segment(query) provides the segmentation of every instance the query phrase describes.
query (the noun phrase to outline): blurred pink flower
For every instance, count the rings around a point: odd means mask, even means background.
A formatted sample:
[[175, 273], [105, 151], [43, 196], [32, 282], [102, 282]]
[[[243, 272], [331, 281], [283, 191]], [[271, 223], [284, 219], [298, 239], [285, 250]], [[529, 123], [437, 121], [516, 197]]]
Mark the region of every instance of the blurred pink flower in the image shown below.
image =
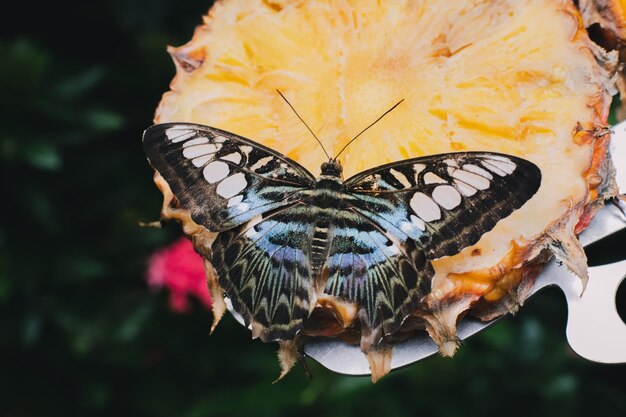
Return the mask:
[[194, 251], [192, 244], [188, 238], [182, 238], [172, 244], [154, 253], [149, 260], [147, 274], [148, 284], [152, 287], [167, 287], [170, 291], [170, 308], [177, 312], [185, 312], [189, 309], [188, 295], [196, 296], [206, 308], [211, 308], [211, 297], [207, 286], [205, 273], [202, 259], [200, 255]]

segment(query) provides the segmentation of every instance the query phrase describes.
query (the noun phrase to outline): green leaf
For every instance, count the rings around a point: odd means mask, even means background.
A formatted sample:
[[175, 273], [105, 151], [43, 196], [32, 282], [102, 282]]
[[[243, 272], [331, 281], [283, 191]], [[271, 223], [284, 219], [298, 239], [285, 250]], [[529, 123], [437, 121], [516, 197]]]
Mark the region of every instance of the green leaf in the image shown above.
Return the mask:
[[78, 75], [71, 77], [57, 83], [54, 87], [53, 93], [61, 99], [75, 99], [91, 90], [102, 81], [106, 73], [105, 69], [99, 65], [86, 70]]
[[59, 151], [53, 144], [42, 142], [37, 142], [28, 146], [25, 151], [27, 160], [33, 167], [44, 170], [52, 171], [56, 171], [60, 169], [62, 165], [62, 159]]
[[48, 52], [37, 46], [31, 40], [23, 39], [18, 39], [11, 42], [6, 42], [0, 43], [0, 74], [0, 89], [1, 95], [4, 100], [8, 98], [6, 94], [12, 95], [26, 92], [33, 93], [40, 87], [49, 68], [50, 64], [50, 57]]
[[105, 110], [89, 110], [84, 116], [84, 120], [89, 128], [102, 132], [119, 130], [124, 126], [124, 118], [117, 113]]

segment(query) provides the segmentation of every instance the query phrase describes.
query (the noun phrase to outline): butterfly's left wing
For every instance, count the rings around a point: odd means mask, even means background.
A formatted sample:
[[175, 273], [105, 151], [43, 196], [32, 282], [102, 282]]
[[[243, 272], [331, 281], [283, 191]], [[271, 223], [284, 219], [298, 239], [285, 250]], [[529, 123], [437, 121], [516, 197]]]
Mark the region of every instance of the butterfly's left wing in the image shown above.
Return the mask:
[[338, 218], [327, 264], [329, 275], [325, 292], [358, 302], [361, 307], [361, 322], [364, 330], [361, 344], [365, 351], [376, 346], [382, 334], [390, 334], [397, 330], [403, 319], [409, 315], [421, 297], [427, 293], [433, 273], [429, 260], [454, 254], [475, 243], [500, 220], [524, 204], [538, 189], [541, 179], [540, 169], [528, 161], [508, 155], [470, 152], [429, 156], [389, 164], [359, 174], [345, 181], [345, 191], [349, 196], [349, 207]]

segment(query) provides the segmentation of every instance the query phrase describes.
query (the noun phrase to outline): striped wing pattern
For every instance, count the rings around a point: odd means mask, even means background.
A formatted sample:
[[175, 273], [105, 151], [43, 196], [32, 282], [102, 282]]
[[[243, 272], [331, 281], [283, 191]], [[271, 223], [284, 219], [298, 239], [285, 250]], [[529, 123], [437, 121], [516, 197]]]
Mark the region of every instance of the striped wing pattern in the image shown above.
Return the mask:
[[365, 352], [379, 344], [384, 334], [392, 334], [399, 328], [405, 318], [409, 316], [420, 299], [429, 292], [430, 277], [434, 273], [423, 252], [410, 242], [399, 242], [366, 217], [353, 210], [343, 210], [337, 216], [327, 262], [328, 278], [324, 292], [331, 295], [345, 298], [359, 303], [361, 307], [359, 314], [362, 332], [361, 347]]
[[475, 243], [500, 220], [520, 207], [536, 193], [541, 181], [541, 172], [533, 163], [512, 156], [486, 152], [471, 152], [436, 155], [406, 160], [378, 167], [351, 177], [338, 188], [324, 183], [295, 162], [277, 152], [235, 134], [202, 125], [175, 123], [152, 126], [144, 133], [144, 149], [152, 165], [166, 180], [182, 206], [190, 211], [195, 222], [218, 234], [212, 248], [212, 261], [221, 286], [256, 337], [266, 341], [292, 339], [303, 327], [317, 301], [317, 293], [322, 292], [359, 303], [363, 351], [377, 347], [385, 335], [394, 333], [430, 288], [430, 282], [434, 273], [430, 260], [444, 256], [450, 256]]
[[252, 327], [253, 337], [259, 337], [264, 341], [293, 338], [302, 327], [316, 303], [316, 298], [310, 265], [310, 240], [314, 229], [308, 218], [310, 210], [301, 203], [271, 214], [261, 221], [254, 221], [220, 234], [213, 246], [213, 254], [212, 263], [218, 275], [220, 284], [231, 300], [234, 308], [243, 318], [246, 324]]

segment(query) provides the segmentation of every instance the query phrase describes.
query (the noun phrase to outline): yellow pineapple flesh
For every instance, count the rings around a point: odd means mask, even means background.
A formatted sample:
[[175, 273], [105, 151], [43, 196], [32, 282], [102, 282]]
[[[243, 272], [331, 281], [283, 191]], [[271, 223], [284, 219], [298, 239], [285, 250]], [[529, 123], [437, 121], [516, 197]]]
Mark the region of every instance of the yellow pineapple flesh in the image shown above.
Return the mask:
[[[605, 129], [617, 68], [617, 52], [607, 52], [589, 39], [579, 12], [571, 0], [448, 1], [302, 0], [220, 0], [214, 5], [188, 44], [170, 50], [178, 71], [156, 112], [155, 122], [193, 122], [228, 130], [268, 146], [294, 159], [316, 175], [326, 158], [320, 146], [277, 93], [281, 89], [331, 154], [336, 154], [352, 137], [400, 99], [405, 101], [355, 142], [341, 156], [345, 177], [382, 164], [425, 155], [468, 150], [494, 151], [518, 156], [534, 162], [542, 171], [542, 186], [530, 201], [461, 253], [433, 261], [432, 289], [406, 324], [405, 329], [425, 328], [439, 345], [442, 355], [452, 355], [457, 347], [456, 326], [459, 315], [470, 313], [486, 319], [517, 309], [524, 299], [549, 249], [584, 280], [586, 276], [586, 258], [574, 234], [581, 232], [605, 197], [615, 192], [605, 156], [609, 137]], [[358, 306], [320, 293], [317, 308], [301, 335], [336, 336], [358, 342], [358, 328], [353, 327]], [[192, 222], [157, 172], [156, 180], [166, 197], [163, 216], [180, 220], [201, 254], [209, 257], [213, 234]], [[389, 371], [388, 348], [368, 353], [374, 380]], [[281, 363], [285, 372], [293, 362], [300, 340], [281, 342]], [[207, 272], [213, 297], [221, 300], [223, 294], [207, 261]], [[220, 300], [215, 305], [216, 324], [224, 309]]]

